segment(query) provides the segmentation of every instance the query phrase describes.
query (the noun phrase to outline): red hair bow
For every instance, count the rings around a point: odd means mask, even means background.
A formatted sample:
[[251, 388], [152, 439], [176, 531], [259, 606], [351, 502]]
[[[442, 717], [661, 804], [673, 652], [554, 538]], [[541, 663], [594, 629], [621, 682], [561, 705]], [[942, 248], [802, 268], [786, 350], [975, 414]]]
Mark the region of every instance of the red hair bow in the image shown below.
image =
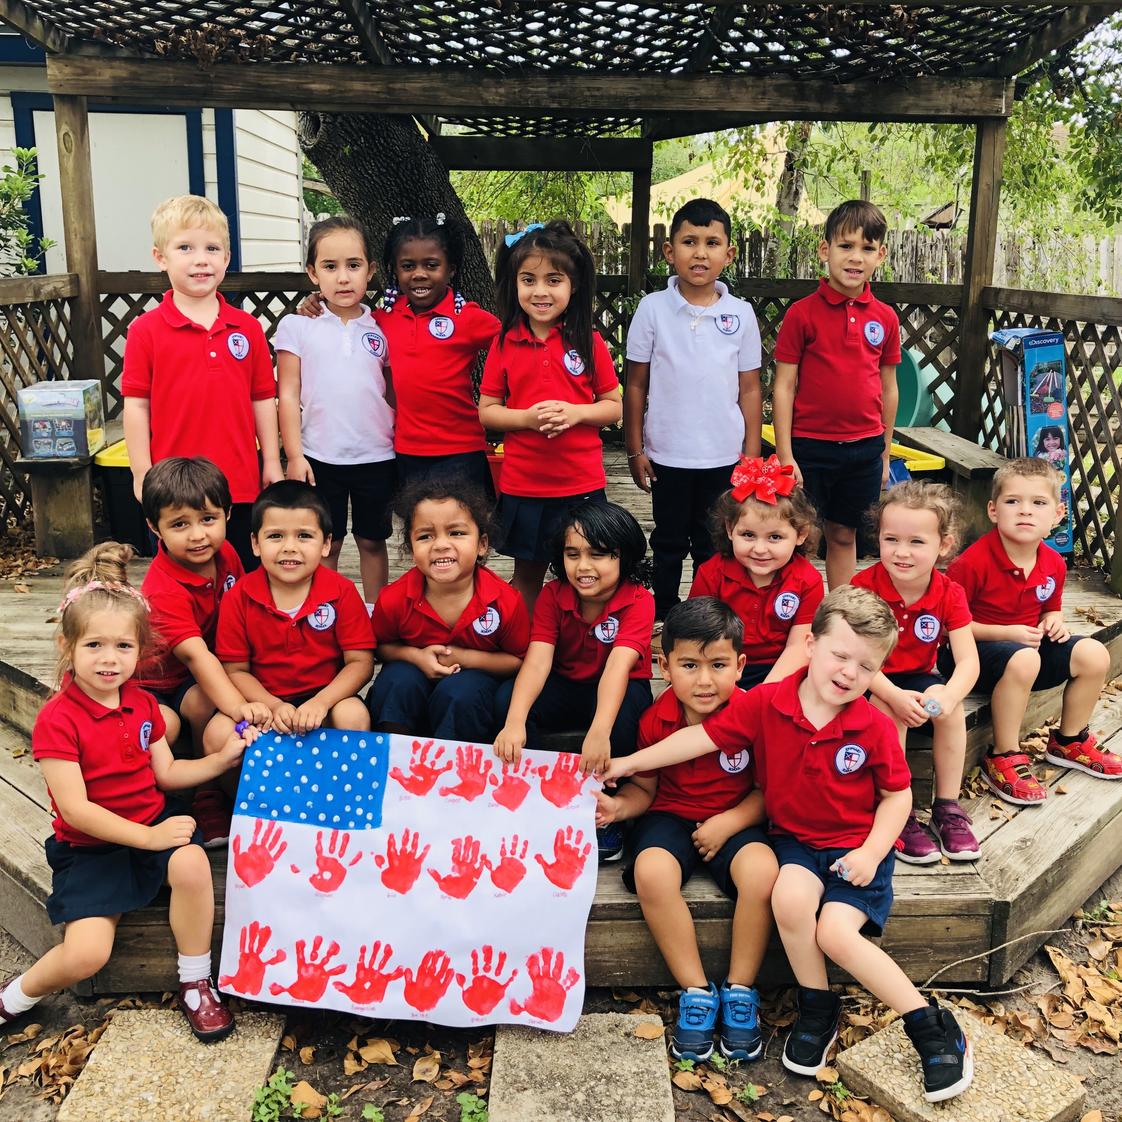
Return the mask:
[[766, 461], [761, 457], [749, 458], [743, 455], [731, 475], [732, 495], [737, 502], [742, 502], [750, 496], [768, 504], [776, 505], [776, 495], [787, 496], [796, 488], [793, 465], [782, 465], [776, 455], [772, 454]]

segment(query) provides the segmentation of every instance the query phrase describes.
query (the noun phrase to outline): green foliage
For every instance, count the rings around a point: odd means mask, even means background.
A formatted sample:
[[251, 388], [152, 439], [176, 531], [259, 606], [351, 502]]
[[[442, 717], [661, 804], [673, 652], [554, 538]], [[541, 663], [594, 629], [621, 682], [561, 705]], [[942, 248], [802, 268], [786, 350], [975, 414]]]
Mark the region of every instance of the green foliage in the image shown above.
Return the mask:
[[719, 1072], [724, 1072], [729, 1068], [730, 1062], [727, 1058], [718, 1051], [714, 1051], [710, 1057], [706, 1062], [710, 1067]]
[[853, 1097], [853, 1093], [848, 1088], [839, 1078], [825, 1087], [826, 1094], [832, 1097], [840, 1104], [844, 1105], [849, 1099]]
[[658, 184], [683, 174], [697, 164], [707, 159], [708, 142], [699, 137], [681, 137], [655, 143], [653, 151], [652, 172], [652, 184]]
[[38, 268], [45, 252], [55, 244], [51, 239], [33, 237], [30, 232], [30, 216], [25, 207], [43, 177], [37, 170], [36, 149], [12, 148], [15, 164], [5, 164], [0, 170], [0, 272], [21, 275], [30, 274]]
[[488, 1111], [485, 1101], [473, 1093], [463, 1092], [456, 1096], [456, 1101], [460, 1108], [460, 1122], [488, 1122]]
[[522, 225], [532, 221], [546, 221], [559, 216], [571, 221], [609, 221], [602, 198], [630, 191], [630, 176], [624, 173], [534, 172], [491, 172], [453, 171], [450, 177], [453, 186], [473, 220], [501, 220]]
[[[343, 208], [334, 195], [326, 195], [305, 185], [303, 192], [304, 206], [314, 215], [328, 214], [332, 215], [342, 213]], [[309, 180], [323, 182], [320, 172], [305, 156], [302, 160], [302, 175], [305, 182]]]
[[696, 1065], [694, 1060], [682, 1058], [676, 1061], [673, 1066], [678, 1071], [693, 1071]]
[[253, 1101], [251, 1118], [252, 1122], [278, 1122], [283, 1112], [291, 1106], [291, 1093], [294, 1087], [293, 1073], [280, 1066], [263, 1087], [259, 1088]]
[[384, 1110], [372, 1103], [367, 1103], [363, 1108], [361, 1116], [362, 1122], [385, 1122]]
[[760, 1096], [755, 1083], [749, 1083], [735, 1093], [735, 1098], [742, 1103], [750, 1105], [758, 1101]]
[[327, 1118], [338, 1118], [345, 1112], [337, 1092], [332, 1092], [327, 1095], [327, 1100], [324, 1106], [324, 1113]]

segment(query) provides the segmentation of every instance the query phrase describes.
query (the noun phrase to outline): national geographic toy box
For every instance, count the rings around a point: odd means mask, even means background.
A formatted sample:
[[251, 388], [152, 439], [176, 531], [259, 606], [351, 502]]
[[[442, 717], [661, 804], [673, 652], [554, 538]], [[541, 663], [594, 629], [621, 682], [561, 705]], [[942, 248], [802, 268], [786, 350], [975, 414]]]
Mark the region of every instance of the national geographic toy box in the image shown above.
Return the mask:
[[97, 380], [42, 381], [17, 391], [18, 411], [23, 455], [28, 458], [89, 458], [104, 445], [105, 430], [101, 389]]

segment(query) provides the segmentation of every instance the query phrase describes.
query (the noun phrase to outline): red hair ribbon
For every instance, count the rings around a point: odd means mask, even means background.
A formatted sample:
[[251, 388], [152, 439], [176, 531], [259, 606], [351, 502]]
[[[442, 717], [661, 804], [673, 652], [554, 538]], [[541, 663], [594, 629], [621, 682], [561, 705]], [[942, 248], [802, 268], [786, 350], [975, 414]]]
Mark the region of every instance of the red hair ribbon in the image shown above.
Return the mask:
[[776, 505], [776, 495], [787, 496], [796, 488], [793, 465], [782, 465], [776, 455], [772, 454], [765, 460], [761, 457], [741, 457], [731, 476], [732, 494], [736, 502], [742, 502], [750, 496], [768, 504]]

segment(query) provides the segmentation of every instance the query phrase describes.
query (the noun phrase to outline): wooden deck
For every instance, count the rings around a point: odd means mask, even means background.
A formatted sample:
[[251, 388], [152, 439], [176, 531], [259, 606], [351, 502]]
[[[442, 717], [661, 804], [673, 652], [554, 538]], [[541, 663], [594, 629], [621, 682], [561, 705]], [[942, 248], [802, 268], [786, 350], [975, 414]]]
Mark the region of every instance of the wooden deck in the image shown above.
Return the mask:
[[[967, 801], [984, 853], [977, 863], [915, 867], [898, 863], [894, 882], [896, 902], [882, 942], [917, 983], [954, 962], [938, 979], [943, 985], [996, 986], [1004, 982], [1046, 937], [1040, 933], [1059, 926], [1122, 862], [1122, 783], [1107, 783], [1078, 773], [1049, 769], [1044, 773], [1052, 795], [1042, 807], [1018, 810], [984, 796]], [[50, 829], [49, 803], [39, 771], [31, 761], [27, 740], [37, 709], [49, 691], [54, 665], [53, 622], [62, 584], [60, 571], [25, 578], [29, 593], [0, 588], [0, 782], [0, 915], [4, 927], [31, 951], [39, 953], [59, 938], [42, 908], [51, 883], [41, 844]], [[618, 867], [602, 869], [589, 923], [586, 958], [587, 978], [592, 985], [663, 985], [671, 981], [646, 928], [635, 897], [623, 888]], [[100, 994], [172, 987], [175, 957], [164, 906], [159, 902], [122, 920], [112, 961], [81, 991]], [[1114, 675], [1122, 674], [1122, 601], [1110, 595], [1098, 574], [1072, 573], [1065, 596], [1065, 617], [1073, 632], [1095, 635], [1112, 648]], [[716, 978], [726, 967], [731, 905], [702, 874], [685, 890], [695, 917], [707, 969]], [[649, 531], [650, 503], [630, 482], [622, 451], [608, 450], [609, 496], [627, 505]], [[1101, 701], [1094, 725], [1116, 751], [1122, 750], [1122, 694], [1110, 694]], [[918, 805], [925, 805], [930, 793], [930, 749], [918, 744], [908, 750]], [[979, 754], [989, 736], [988, 706], [983, 699], [972, 699], [969, 717], [971, 756]], [[1025, 717], [1026, 730], [1058, 714], [1058, 690], [1035, 696]], [[218, 897], [216, 947], [221, 938], [226, 857], [217, 853], [213, 860]], [[779, 982], [789, 977], [777, 941], [765, 963], [764, 982]], [[356, 578], [357, 559], [350, 543], [343, 552], [343, 571]], [[509, 574], [509, 561], [496, 557], [495, 571]], [[403, 568], [391, 550], [393, 577]], [[1017, 941], [983, 958], [961, 961]]]

